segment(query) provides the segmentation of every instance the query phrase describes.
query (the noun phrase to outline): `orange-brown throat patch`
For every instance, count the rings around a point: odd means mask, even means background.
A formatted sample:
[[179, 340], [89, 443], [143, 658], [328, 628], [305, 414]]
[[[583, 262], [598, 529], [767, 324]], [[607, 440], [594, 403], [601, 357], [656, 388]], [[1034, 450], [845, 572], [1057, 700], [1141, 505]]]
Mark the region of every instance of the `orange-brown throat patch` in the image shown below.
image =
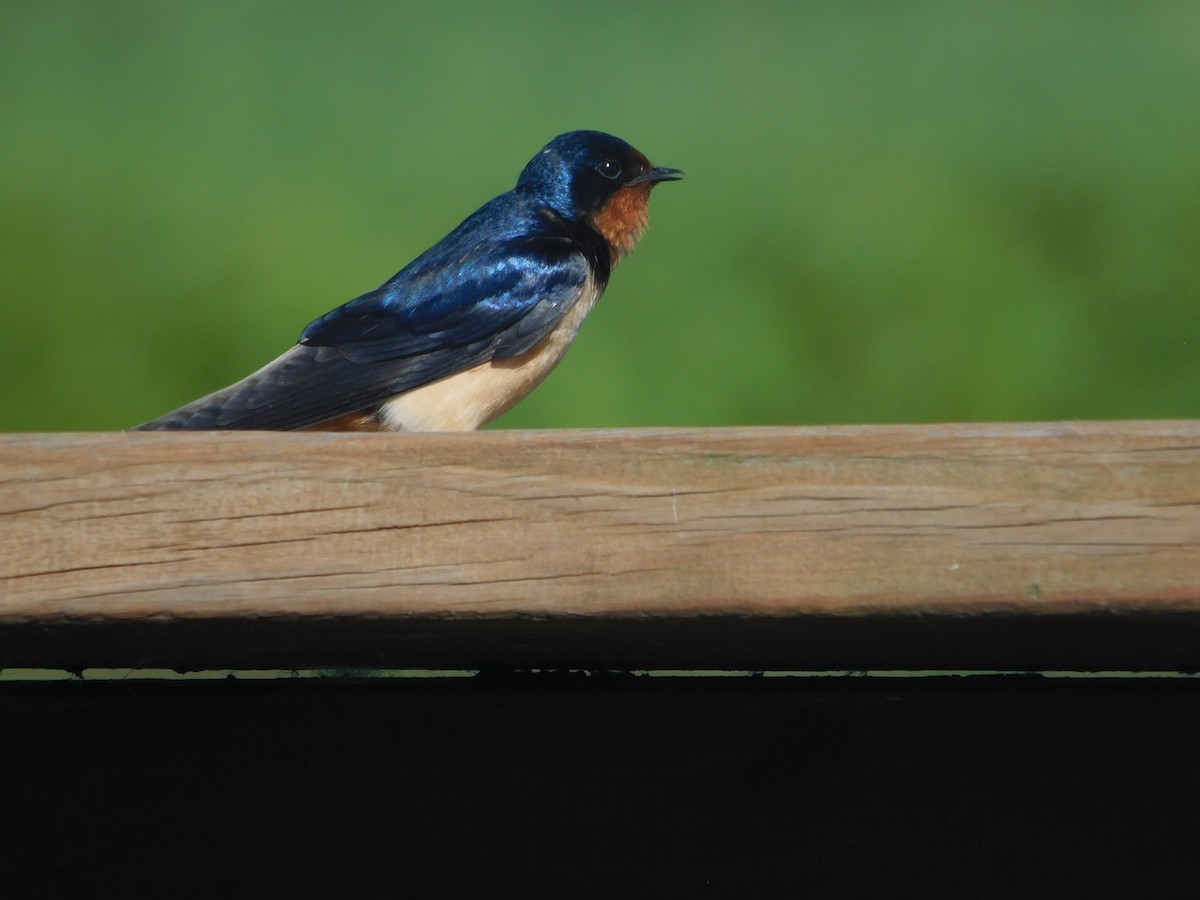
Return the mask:
[[620, 259], [631, 252], [641, 238], [648, 225], [648, 202], [653, 182], [645, 182], [623, 187], [614, 193], [605, 205], [590, 217], [589, 224], [606, 239], [613, 251], [612, 265], [615, 266]]

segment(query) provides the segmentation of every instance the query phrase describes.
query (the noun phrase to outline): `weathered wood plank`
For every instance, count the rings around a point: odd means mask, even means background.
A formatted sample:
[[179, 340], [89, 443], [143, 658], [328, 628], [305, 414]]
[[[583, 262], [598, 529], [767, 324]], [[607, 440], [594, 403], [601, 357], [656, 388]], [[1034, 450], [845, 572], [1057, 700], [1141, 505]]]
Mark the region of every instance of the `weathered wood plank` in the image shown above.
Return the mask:
[[[65, 434], [0, 436], [0, 663], [165, 661], [195, 664], [525, 664], [712, 665], [900, 664], [1115, 663], [1121, 644], [1135, 662], [1200, 665], [1195, 619], [1200, 616], [1200, 421], [702, 430], [499, 432], [460, 435], [218, 434]], [[1029, 647], [1088, 634], [1095, 648]], [[959, 620], [1006, 622], [993, 652], [985, 629]], [[889, 635], [919, 646], [893, 647]]]

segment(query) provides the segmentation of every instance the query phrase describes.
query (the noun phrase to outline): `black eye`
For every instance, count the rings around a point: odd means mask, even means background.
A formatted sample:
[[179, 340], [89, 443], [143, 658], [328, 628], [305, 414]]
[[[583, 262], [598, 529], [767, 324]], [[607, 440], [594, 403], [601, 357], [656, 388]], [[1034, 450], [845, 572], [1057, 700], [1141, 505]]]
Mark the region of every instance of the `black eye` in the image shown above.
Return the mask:
[[616, 179], [621, 175], [622, 169], [621, 165], [615, 160], [609, 160], [605, 161], [596, 167], [596, 171], [604, 177], [608, 179]]

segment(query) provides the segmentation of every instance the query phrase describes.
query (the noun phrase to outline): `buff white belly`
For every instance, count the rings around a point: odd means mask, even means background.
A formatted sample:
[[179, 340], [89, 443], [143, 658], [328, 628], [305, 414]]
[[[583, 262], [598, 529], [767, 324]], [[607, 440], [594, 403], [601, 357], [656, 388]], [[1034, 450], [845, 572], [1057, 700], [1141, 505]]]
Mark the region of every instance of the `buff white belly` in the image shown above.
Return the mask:
[[557, 327], [537, 345], [519, 356], [485, 363], [404, 393], [382, 404], [377, 416], [387, 429], [400, 431], [468, 431], [476, 429], [505, 413], [534, 389], [562, 359], [600, 295], [595, 283], [589, 281], [582, 294]]

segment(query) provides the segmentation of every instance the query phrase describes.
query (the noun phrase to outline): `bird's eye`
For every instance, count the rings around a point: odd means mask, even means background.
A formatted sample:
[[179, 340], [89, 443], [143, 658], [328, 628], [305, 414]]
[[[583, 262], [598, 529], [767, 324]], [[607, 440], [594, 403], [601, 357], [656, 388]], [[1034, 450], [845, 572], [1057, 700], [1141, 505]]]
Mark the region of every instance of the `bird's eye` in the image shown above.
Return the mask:
[[621, 175], [622, 169], [621, 165], [615, 160], [609, 159], [597, 166], [596, 171], [604, 177], [608, 179], [616, 179]]

